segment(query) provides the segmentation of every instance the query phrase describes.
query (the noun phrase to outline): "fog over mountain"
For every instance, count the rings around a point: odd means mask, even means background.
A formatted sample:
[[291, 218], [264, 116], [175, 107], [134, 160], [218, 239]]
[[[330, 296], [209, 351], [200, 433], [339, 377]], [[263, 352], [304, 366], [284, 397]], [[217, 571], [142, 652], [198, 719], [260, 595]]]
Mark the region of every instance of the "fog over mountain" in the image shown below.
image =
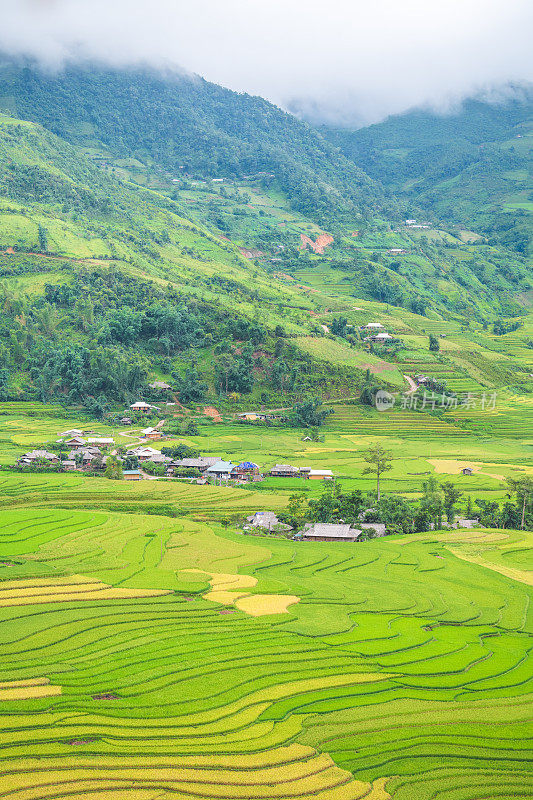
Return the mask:
[[496, 85], [533, 81], [533, 51], [531, 47], [533, 4], [526, 0], [376, 0], [371, 4], [358, 0], [302, 1], [260, 3], [255, 0], [198, 0], [193, 4], [177, 0], [46, 0], [1, 0], [2, 12], [0, 47], [9, 54], [31, 54], [55, 68], [67, 57], [99, 58], [120, 66], [143, 61], [154, 65], [185, 69], [233, 89], [258, 94], [290, 110], [317, 121], [357, 124], [372, 122], [416, 105], [426, 104], [445, 110], [467, 94], [491, 91]]

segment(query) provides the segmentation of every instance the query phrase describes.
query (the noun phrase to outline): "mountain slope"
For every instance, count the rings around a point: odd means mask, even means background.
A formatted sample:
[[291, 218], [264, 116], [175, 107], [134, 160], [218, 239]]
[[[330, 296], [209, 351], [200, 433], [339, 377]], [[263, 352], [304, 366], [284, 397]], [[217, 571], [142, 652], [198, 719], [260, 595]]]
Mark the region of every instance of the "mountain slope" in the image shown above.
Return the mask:
[[312, 128], [259, 97], [233, 92], [194, 76], [162, 73], [140, 68], [119, 70], [93, 65], [71, 65], [56, 73], [46, 72], [33, 63], [4, 59], [0, 64], [0, 108], [22, 118], [38, 122], [68, 141], [87, 147], [101, 146], [114, 157], [134, 157], [154, 164], [178, 176], [184, 172], [197, 176], [238, 178], [248, 174], [267, 173], [263, 179], [279, 186], [290, 198], [295, 208], [323, 221], [343, 217], [346, 211], [368, 213], [392, 204], [385, 199], [382, 189]]
[[464, 102], [457, 112], [447, 115], [418, 110], [392, 117], [379, 124], [355, 131], [321, 128], [322, 133], [348, 157], [399, 195], [414, 202], [436, 217], [472, 227], [492, 239], [527, 255], [531, 244], [532, 226], [529, 214], [533, 211], [531, 174], [533, 167], [533, 89], [525, 87], [516, 98], [495, 105], [472, 98]]
[[[401, 388], [404, 368], [412, 372], [419, 351], [425, 364], [429, 330], [448, 332], [473, 322], [479, 331], [498, 317], [523, 314], [517, 299], [531, 287], [524, 259], [463, 235], [461, 231], [430, 230], [422, 237], [383, 216], [371, 213], [365, 220], [345, 201], [343, 221], [326, 230], [290, 207], [290, 193], [265, 184], [262, 177], [223, 181], [176, 179], [145, 152], [132, 151], [126, 143], [112, 155], [95, 118], [91, 131], [77, 129], [70, 142], [40, 124], [0, 115], [0, 236], [3, 316], [0, 322], [0, 396], [96, 403], [99, 409], [147, 390], [149, 379], [162, 379], [186, 390], [179, 396], [233, 404], [232, 393], [242, 394], [248, 402], [281, 407], [316, 393], [326, 399], [357, 396], [367, 370], [385, 386]], [[363, 341], [359, 328], [376, 314], [391, 322], [391, 332], [415, 337], [414, 344], [379, 347]], [[447, 365], [458, 385], [488, 385], [474, 350], [460, 342], [461, 363]], [[527, 344], [519, 333], [520, 358], [502, 366], [498, 380], [525, 380], [519, 361]], [[50, 127], [66, 126], [72, 99], [56, 97], [61, 125], [48, 110]], [[109, 119], [115, 114], [112, 94], [99, 111]], [[124, 108], [123, 130], [133, 130], [135, 117]], [[516, 331], [521, 320], [499, 323], [500, 329]], [[322, 251], [303, 249], [320, 241], [327, 242]], [[4, 104], [16, 104], [3, 83]], [[222, 95], [224, 104], [234, 102], [232, 93]], [[303, 171], [311, 153], [303, 148]], [[390, 306], [399, 307], [392, 323]], [[327, 167], [335, 172], [337, 163], [333, 158]], [[299, 153], [295, 148], [292, 157], [298, 165]]]
[[154, 377], [164, 376], [177, 386], [186, 379], [189, 393], [200, 399], [209, 391], [213, 396], [222, 379], [226, 391], [254, 392], [256, 402], [265, 390], [275, 392], [281, 387], [285, 396], [297, 398], [317, 387], [353, 385], [364, 370], [339, 368], [309, 357], [289, 342], [276, 345], [274, 337], [309, 334], [313, 326], [311, 311], [316, 305], [308, 293], [276, 280], [261, 265], [243, 257], [235, 246], [185, 216], [180, 203], [160, 193], [120, 181], [95, 165], [76, 148], [37, 125], [0, 114], [0, 272], [2, 277], [0, 335], [0, 396], [64, 400], [70, 402], [89, 401], [89, 406], [128, 400]]

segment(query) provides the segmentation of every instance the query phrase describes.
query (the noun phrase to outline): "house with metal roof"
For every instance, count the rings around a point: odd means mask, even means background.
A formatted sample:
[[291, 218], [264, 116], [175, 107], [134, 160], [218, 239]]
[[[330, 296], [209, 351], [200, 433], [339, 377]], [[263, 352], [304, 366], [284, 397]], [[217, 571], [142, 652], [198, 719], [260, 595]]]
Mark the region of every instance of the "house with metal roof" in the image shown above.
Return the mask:
[[153, 383], [149, 384], [149, 388], [156, 390], [170, 390], [171, 386], [165, 382], [163, 381], [154, 381]]
[[243, 479], [252, 478], [260, 475], [260, 469], [258, 465], [253, 462], [245, 461], [237, 465], [232, 471], [232, 478]]
[[64, 440], [63, 443], [65, 446], [73, 448], [80, 447], [84, 446], [88, 441], [80, 436], [74, 436]]
[[293, 477], [299, 475], [299, 469], [291, 465], [280, 464], [276, 464], [270, 471], [270, 476], [281, 477]]
[[291, 526], [284, 523], [281, 523], [276, 514], [270, 511], [258, 511], [247, 519], [247, 523], [252, 526], [272, 530], [278, 527], [282, 528], [286, 530], [291, 530]]
[[130, 409], [134, 411], [146, 412], [152, 410], [160, 410], [159, 407], [155, 406], [149, 404], [144, 401], [138, 401], [129, 406]]
[[214, 478], [228, 480], [232, 476], [232, 472], [235, 468], [235, 465], [231, 462], [220, 460], [205, 470], [205, 474]]
[[143, 475], [140, 470], [136, 469], [131, 470], [123, 470], [123, 478], [128, 481], [135, 480], [143, 480]]
[[333, 480], [333, 471], [328, 469], [315, 469], [307, 467], [301, 467], [300, 472], [304, 478], [315, 480]]
[[161, 454], [160, 451], [155, 449], [148, 446], [139, 446], [139, 447], [132, 449], [127, 450], [127, 455], [132, 455], [138, 457], [141, 461], [145, 460], [149, 460], [153, 456], [157, 456]]
[[199, 457], [197, 458], [185, 458], [172, 461], [172, 466], [185, 469], [196, 469], [203, 473], [211, 466], [217, 464], [221, 459], [217, 457]]
[[19, 459], [19, 463], [24, 464], [24, 463], [28, 464], [37, 461], [45, 461], [54, 463], [59, 461], [57, 454], [46, 451], [47, 450], [37, 449], [26, 453]]
[[362, 532], [360, 529], [354, 529], [348, 524], [326, 523], [316, 523], [306, 526], [298, 535], [299, 538], [310, 541], [356, 541]]

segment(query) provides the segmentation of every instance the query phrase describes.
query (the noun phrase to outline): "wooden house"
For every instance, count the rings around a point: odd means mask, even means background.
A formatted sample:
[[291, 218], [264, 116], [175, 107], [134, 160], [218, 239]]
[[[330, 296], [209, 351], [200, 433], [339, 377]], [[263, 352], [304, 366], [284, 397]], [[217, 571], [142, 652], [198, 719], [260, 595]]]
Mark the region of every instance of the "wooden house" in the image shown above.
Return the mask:
[[317, 523], [307, 526], [298, 536], [298, 537], [308, 541], [345, 541], [354, 542], [360, 536], [362, 531], [359, 529], [353, 529], [349, 524], [325, 523]]
[[289, 465], [277, 464], [270, 470], [270, 475], [274, 477], [294, 477], [299, 475], [299, 468]]
[[301, 467], [300, 470], [300, 474], [305, 478], [312, 480], [333, 480], [333, 474], [332, 470], [324, 469], [314, 469], [307, 467]]
[[143, 476], [140, 470], [136, 469], [131, 470], [123, 470], [123, 479], [129, 481], [142, 480]]

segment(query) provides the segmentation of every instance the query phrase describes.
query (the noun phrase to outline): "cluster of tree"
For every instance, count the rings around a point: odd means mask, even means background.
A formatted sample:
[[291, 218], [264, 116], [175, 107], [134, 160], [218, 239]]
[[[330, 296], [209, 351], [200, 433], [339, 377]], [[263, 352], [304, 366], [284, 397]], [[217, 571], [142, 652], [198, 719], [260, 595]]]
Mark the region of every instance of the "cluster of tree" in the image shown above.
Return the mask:
[[493, 333], [496, 335], [501, 335], [518, 330], [523, 324], [523, 320], [507, 320], [499, 319], [494, 322], [493, 327]]
[[[46, 283], [43, 296], [16, 297], [5, 288], [0, 300], [4, 312], [0, 320], [0, 393], [6, 400], [10, 391], [10, 368], [22, 369], [32, 378], [26, 393], [45, 401], [56, 399], [69, 403], [86, 402], [96, 414], [101, 414], [109, 401], [126, 402], [145, 388], [148, 368], [154, 362], [167, 371], [172, 369], [172, 358], [185, 350], [219, 341], [233, 342], [236, 338], [246, 343], [226, 368], [224, 378], [219, 377], [219, 386], [225, 385], [227, 379], [229, 390], [250, 391], [253, 386], [253, 348], [266, 334], [261, 326], [240, 317], [223, 314], [216, 306], [184, 298], [170, 286], [161, 287], [149, 281], [141, 281], [117, 270], [81, 269], [70, 280], [56, 284]], [[192, 366], [184, 374], [173, 372], [182, 402], [202, 402], [209, 388]], [[62, 344], [70, 339], [73, 344]]]
[[165, 455], [177, 460], [187, 458], [196, 458], [200, 455], [199, 451], [183, 443], [170, 447], [162, 447], [161, 452]]
[[200, 403], [205, 399], [208, 389], [208, 385], [200, 377], [196, 369], [191, 367], [186, 370], [184, 375], [173, 371], [172, 375], [181, 402], [186, 405], [190, 403]]
[[243, 393], [251, 393], [255, 382], [254, 369], [254, 348], [251, 341], [240, 349], [231, 348], [229, 352], [224, 352], [219, 355], [215, 363], [215, 387], [219, 394], [223, 393], [228, 394], [232, 392]]
[[506, 499], [502, 505], [496, 501], [479, 499], [475, 502], [480, 511], [480, 523], [486, 527], [533, 530], [533, 479], [528, 476], [521, 476], [517, 478], [508, 478], [507, 483], [508, 492]]
[[195, 436], [199, 435], [199, 427], [197, 421], [193, 419], [187, 419], [182, 421], [174, 420], [167, 420], [164, 429], [165, 433], [181, 436]]
[[311, 399], [297, 404], [293, 408], [292, 413], [285, 417], [284, 421], [293, 427], [318, 428], [323, 424], [327, 417], [334, 413], [334, 410], [330, 408], [324, 408], [320, 399]]
[[128, 401], [144, 385], [147, 375], [147, 365], [144, 360], [134, 355], [121, 354], [111, 349], [99, 347], [92, 350], [78, 345], [64, 345], [48, 343], [40, 340], [30, 351], [27, 358], [29, 373], [39, 400], [46, 403], [53, 399], [59, 399], [67, 403], [84, 403], [97, 417], [102, 415], [109, 400]]

